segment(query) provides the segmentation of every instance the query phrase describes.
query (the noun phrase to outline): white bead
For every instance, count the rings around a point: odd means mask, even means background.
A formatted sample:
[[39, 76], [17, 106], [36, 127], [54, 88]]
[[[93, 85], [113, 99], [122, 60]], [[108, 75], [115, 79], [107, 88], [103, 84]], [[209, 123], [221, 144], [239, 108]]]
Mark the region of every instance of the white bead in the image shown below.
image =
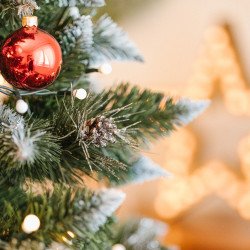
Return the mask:
[[40, 228], [40, 222], [39, 218], [36, 215], [31, 214], [27, 215], [24, 219], [24, 220], [22, 224], [22, 229], [25, 233], [29, 234], [36, 231]]
[[85, 99], [87, 97], [87, 93], [86, 90], [81, 88], [82, 89], [75, 89], [73, 92], [73, 96], [81, 100]]
[[117, 244], [112, 246], [112, 250], [126, 250], [126, 248], [121, 244]]
[[109, 63], [105, 63], [101, 65], [99, 69], [100, 72], [106, 75], [110, 74], [112, 71], [112, 67]]
[[28, 110], [28, 105], [24, 100], [20, 99], [16, 102], [16, 111], [21, 114], [23, 114], [27, 112]]

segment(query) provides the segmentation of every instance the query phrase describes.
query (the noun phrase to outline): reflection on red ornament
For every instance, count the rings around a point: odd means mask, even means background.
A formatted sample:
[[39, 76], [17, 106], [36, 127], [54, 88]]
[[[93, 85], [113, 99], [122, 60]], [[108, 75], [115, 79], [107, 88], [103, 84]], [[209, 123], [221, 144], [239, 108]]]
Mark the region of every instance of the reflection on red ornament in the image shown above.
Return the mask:
[[6, 81], [18, 89], [31, 90], [36, 90], [44, 88], [52, 84], [57, 77], [60, 71], [62, 62], [62, 54], [61, 49], [56, 39], [46, 32], [34, 26], [25, 26], [11, 34], [3, 43], [0, 52], [0, 69], [2, 74]]

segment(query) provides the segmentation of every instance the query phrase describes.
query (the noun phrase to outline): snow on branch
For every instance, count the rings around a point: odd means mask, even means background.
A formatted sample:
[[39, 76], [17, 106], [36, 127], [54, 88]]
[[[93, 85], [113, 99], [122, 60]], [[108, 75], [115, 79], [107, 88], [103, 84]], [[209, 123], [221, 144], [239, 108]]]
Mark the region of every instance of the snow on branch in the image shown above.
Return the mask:
[[38, 5], [37, 5], [36, 1], [32, 0], [16, 0], [18, 12], [18, 14], [20, 17], [25, 16], [29, 16], [33, 15], [33, 13], [34, 11], [39, 9]]
[[81, 207], [86, 207], [86, 205], [88, 205], [89, 209], [76, 218], [75, 219], [82, 223], [82, 219], [84, 222], [84, 226], [89, 230], [92, 232], [97, 232], [101, 226], [103, 226], [112, 215], [120, 206], [124, 200], [125, 198], [125, 193], [115, 189], [104, 189], [93, 195], [89, 203], [90, 204], [85, 204], [83, 200], [78, 201], [78, 206]]
[[84, 52], [88, 52], [91, 50], [93, 42], [93, 25], [90, 16], [87, 16], [83, 15], [73, 21], [73, 23], [66, 26], [60, 36], [60, 39], [62, 47], [64, 54], [68, 53], [78, 45], [81, 49]]
[[93, 40], [94, 40], [92, 52], [90, 54], [90, 60], [91, 64], [100, 64], [107, 61], [111, 60], [115, 60], [122, 61], [129, 60], [142, 62], [143, 58], [136, 47], [133, 42], [131, 42], [126, 33], [115, 23], [114, 23], [112, 19], [106, 15], [103, 15], [97, 22], [94, 27], [94, 35]]
[[85, 7], [90, 8], [101, 7], [105, 5], [105, 0], [45, 0], [45, 2], [50, 3], [58, 4], [59, 7], [70, 7], [74, 6]]
[[202, 113], [207, 109], [211, 102], [208, 100], [199, 100], [195, 101], [187, 99], [181, 99], [175, 104], [180, 107], [185, 111], [178, 115], [178, 119], [181, 123], [185, 125], [189, 123], [195, 119]]
[[172, 176], [171, 173], [168, 172], [157, 164], [153, 162], [150, 158], [143, 156], [141, 156], [137, 162], [132, 166], [130, 171], [131, 171], [130, 175], [131, 177], [129, 181], [129, 183], [142, 183], [147, 181], [151, 181], [159, 178], [164, 177], [166, 178]]

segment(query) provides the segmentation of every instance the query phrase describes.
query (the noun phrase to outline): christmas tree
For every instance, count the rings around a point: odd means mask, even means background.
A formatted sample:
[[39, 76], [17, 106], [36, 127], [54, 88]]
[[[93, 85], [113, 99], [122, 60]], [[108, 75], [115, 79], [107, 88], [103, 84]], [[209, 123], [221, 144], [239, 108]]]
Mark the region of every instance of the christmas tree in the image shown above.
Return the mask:
[[[105, 5], [104, 0], [0, 0], [0, 28], [1, 42], [0, 59], [1, 81], [0, 92], [8, 97], [0, 107], [0, 209], [0, 249], [12, 250], [17, 249], [43, 250], [70, 249], [88, 250], [101, 249], [111, 249], [152, 250], [163, 249], [156, 237], [165, 230], [162, 223], [145, 218], [120, 225], [114, 215], [124, 200], [126, 195], [118, 189], [122, 184], [142, 182], [169, 174], [140, 153], [151, 141], [167, 135], [178, 126], [189, 122], [205, 109], [208, 103], [204, 101], [175, 100], [163, 94], [141, 89], [128, 83], [121, 83], [109, 89], [95, 93], [90, 75], [94, 72], [109, 73], [111, 68], [108, 62], [129, 60], [143, 62], [143, 57], [124, 31], [107, 15], [97, 18], [97, 9]], [[101, 188], [90, 188], [87, 177], [93, 179]]]

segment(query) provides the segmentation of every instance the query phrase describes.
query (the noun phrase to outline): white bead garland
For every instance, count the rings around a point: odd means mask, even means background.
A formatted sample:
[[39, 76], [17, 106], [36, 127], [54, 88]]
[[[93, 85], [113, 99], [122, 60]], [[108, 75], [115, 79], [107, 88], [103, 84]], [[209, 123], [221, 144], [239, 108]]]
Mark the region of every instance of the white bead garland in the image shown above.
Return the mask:
[[20, 99], [16, 102], [16, 111], [21, 114], [23, 114], [27, 112], [28, 110], [28, 105], [24, 100]]
[[109, 75], [112, 71], [112, 67], [109, 63], [105, 63], [101, 65], [99, 69], [99, 72], [104, 73], [102, 74]]
[[73, 90], [73, 96], [81, 100], [83, 100], [87, 97], [87, 93], [85, 89], [81, 88], [79, 89], [77, 89]]
[[125, 246], [124, 246], [121, 244], [116, 244], [112, 246], [112, 250], [126, 250]]
[[31, 214], [27, 215], [24, 219], [24, 220], [22, 224], [22, 229], [25, 233], [29, 234], [36, 231], [40, 228], [40, 220], [37, 216], [33, 214]]

